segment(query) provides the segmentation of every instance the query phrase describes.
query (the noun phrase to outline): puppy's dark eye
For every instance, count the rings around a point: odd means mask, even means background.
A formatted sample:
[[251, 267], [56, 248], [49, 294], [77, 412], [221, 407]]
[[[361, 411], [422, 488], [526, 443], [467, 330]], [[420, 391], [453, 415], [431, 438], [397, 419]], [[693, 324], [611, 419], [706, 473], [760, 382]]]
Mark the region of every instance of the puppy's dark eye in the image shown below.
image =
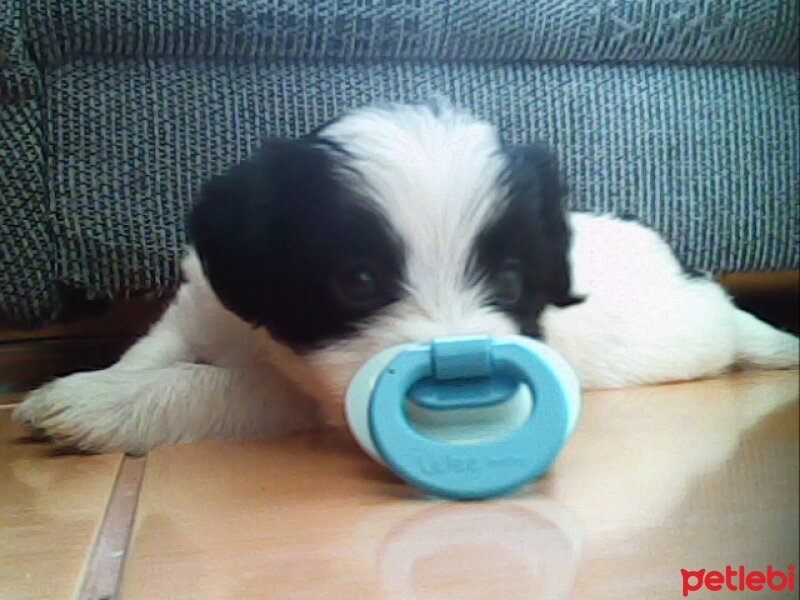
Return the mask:
[[386, 302], [386, 295], [375, 265], [367, 262], [359, 262], [345, 267], [337, 271], [333, 278], [333, 289], [341, 303], [353, 308], [362, 309], [374, 308]]
[[514, 308], [520, 301], [523, 293], [524, 283], [519, 262], [514, 259], [509, 259], [503, 263], [501, 267], [495, 275], [493, 279], [494, 295], [495, 302], [500, 306], [504, 308]]

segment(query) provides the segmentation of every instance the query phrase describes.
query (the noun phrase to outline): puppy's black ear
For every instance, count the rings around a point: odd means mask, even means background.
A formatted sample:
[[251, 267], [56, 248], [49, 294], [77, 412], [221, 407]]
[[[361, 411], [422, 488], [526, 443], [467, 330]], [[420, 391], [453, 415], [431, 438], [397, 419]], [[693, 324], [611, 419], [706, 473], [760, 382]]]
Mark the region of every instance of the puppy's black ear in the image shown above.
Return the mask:
[[544, 144], [536, 143], [531, 145], [507, 147], [508, 163], [508, 181], [510, 197], [509, 210], [518, 226], [514, 228], [519, 233], [519, 227], [526, 228], [521, 246], [523, 252], [527, 252], [531, 261], [531, 268], [536, 270], [535, 278], [546, 297], [546, 302], [563, 308], [580, 302], [584, 299], [572, 294], [569, 258], [571, 236], [566, 217], [566, 187], [559, 171], [557, 157], [554, 151]]
[[321, 148], [308, 141], [271, 140], [267, 142], [255, 156], [229, 170], [226, 174], [212, 178], [202, 189], [200, 198], [190, 216], [190, 240], [198, 254], [206, 276], [219, 299], [230, 310], [254, 325], [267, 325], [270, 318], [274, 294], [270, 294], [276, 274], [276, 262], [281, 260], [281, 241], [287, 234], [283, 229], [293, 205], [319, 196], [330, 184], [330, 158]]

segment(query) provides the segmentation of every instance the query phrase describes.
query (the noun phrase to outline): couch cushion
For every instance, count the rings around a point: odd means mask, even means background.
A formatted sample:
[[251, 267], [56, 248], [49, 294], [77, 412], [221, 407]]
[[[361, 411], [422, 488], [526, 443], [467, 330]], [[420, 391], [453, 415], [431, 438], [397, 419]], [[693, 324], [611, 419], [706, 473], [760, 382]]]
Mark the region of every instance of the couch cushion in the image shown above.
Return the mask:
[[4, 0], [0, 5], [0, 102], [6, 103], [21, 102], [36, 96], [40, 88], [40, 77], [36, 66], [27, 53], [22, 0]]
[[25, 46], [24, 23], [21, 0], [0, 1], [0, 321], [34, 324], [48, 321], [54, 314], [57, 304], [54, 288], [55, 248], [50, 230], [45, 181], [45, 162], [40, 97], [41, 77], [37, 68], [29, 57]]
[[262, 136], [298, 136], [351, 107], [382, 100], [416, 100], [441, 92], [499, 124], [508, 141], [547, 140], [558, 149], [572, 189], [572, 207], [600, 212], [631, 213], [665, 233], [689, 267], [718, 271], [796, 268], [800, 265], [798, 244], [800, 176], [797, 170], [800, 103], [796, 92], [800, 74], [791, 68], [576, 65], [453, 65], [438, 63], [351, 65], [287, 62], [273, 64], [151, 60], [75, 60], [51, 72], [48, 83], [47, 126], [53, 150], [52, 225], [59, 248], [58, 279], [96, 296], [129, 294], [139, 290], [165, 290], [177, 280], [177, 260], [186, 237], [182, 222], [202, 181], [252, 152]]
[[51, 220], [48, 210], [44, 179], [45, 164], [44, 160], [40, 108], [35, 99], [7, 104], [0, 103], [0, 321], [34, 324], [46, 322], [54, 316], [58, 306], [55, 290], [55, 243], [50, 227]]
[[797, 63], [800, 0], [547, 0], [532, 2], [521, 0], [484, 0], [469, 2], [457, 0], [192, 0], [28, 0], [29, 36], [38, 59], [52, 64], [65, 58], [86, 55], [300, 58], [423, 58], [472, 60], [697, 61]]

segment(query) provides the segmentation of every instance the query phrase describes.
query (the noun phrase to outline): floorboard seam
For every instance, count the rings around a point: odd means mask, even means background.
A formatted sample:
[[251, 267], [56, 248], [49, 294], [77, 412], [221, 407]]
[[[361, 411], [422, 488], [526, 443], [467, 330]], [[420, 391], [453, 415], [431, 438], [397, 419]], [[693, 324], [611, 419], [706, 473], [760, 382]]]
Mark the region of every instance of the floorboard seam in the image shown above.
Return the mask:
[[132, 457], [124, 456], [111, 493], [104, 517], [89, 559], [77, 600], [110, 600], [117, 597], [123, 569], [128, 550], [145, 469], [147, 457]]

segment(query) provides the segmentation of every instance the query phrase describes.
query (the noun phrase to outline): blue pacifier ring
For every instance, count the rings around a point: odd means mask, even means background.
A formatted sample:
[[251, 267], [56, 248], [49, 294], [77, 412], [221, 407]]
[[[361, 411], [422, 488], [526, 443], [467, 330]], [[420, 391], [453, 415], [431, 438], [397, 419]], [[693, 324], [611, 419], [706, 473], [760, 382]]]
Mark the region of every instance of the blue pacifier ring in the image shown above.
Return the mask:
[[[372, 440], [382, 459], [403, 479], [438, 495], [454, 498], [475, 499], [499, 495], [513, 490], [543, 475], [558, 455], [574, 425], [577, 407], [572, 405], [576, 393], [572, 379], [563, 377], [565, 364], [555, 365], [535, 350], [544, 345], [528, 340], [521, 344], [512, 338], [487, 339], [491, 373], [509, 376], [526, 385], [533, 391], [534, 403], [529, 418], [517, 429], [496, 439], [475, 443], [456, 444], [435, 440], [423, 435], [409, 422], [405, 404], [409, 389], [418, 381], [435, 374], [431, 345], [411, 346], [395, 356], [378, 377], [369, 402], [369, 427]], [[552, 356], [552, 351], [548, 348], [543, 354]]]

